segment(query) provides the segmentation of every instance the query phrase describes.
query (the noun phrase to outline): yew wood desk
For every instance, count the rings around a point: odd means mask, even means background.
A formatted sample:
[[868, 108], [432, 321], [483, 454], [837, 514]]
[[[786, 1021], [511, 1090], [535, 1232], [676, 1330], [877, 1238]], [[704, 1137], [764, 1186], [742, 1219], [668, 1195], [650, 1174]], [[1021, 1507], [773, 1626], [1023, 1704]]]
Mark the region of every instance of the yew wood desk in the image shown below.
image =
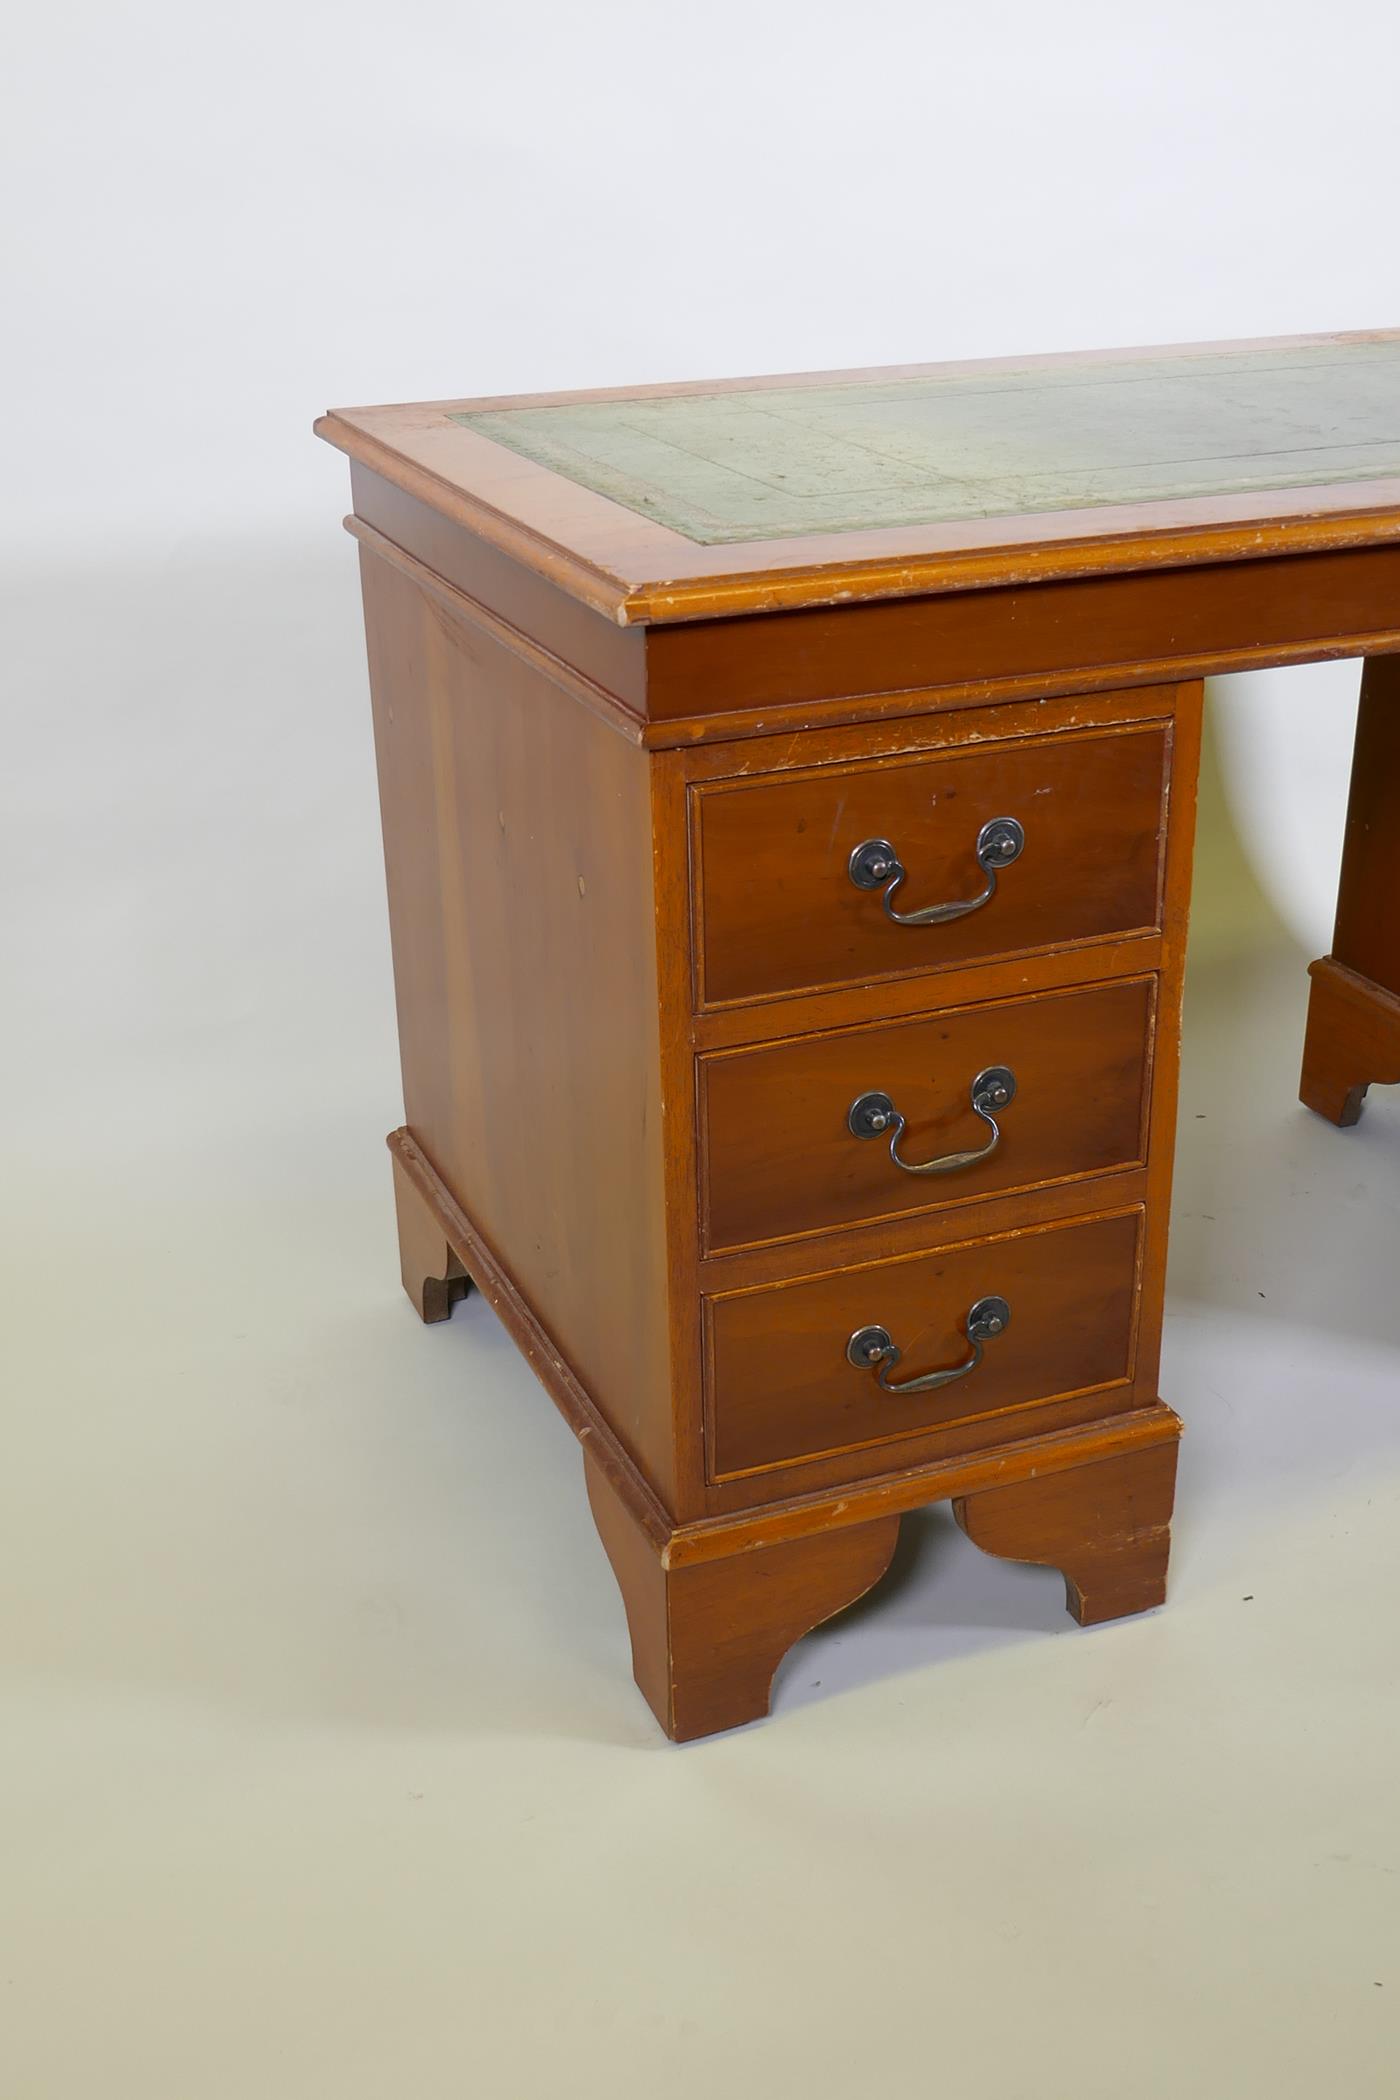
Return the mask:
[[382, 800], [407, 1122], [391, 1138], [405, 1286], [425, 1320], [443, 1319], [471, 1280], [492, 1303], [581, 1441], [591, 1505], [625, 1600], [639, 1685], [673, 1737], [696, 1736], [761, 1715], [784, 1650], [879, 1579], [906, 1511], [941, 1498], [986, 1551], [1059, 1568], [1081, 1622], [1136, 1612], [1163, 1599], [1179, 1422], [1157, 1391], [1202, 683], [1207, 674], [1357, 653], [1368, 661], [1334, 955], [1315, 966], [1302, 1097], [1337, 1123], [1355, 1119], [1366, 1084], [1400, 1077], [1400, 423], [1400, 332], [334, 412], [316, 427], [352, 459]]

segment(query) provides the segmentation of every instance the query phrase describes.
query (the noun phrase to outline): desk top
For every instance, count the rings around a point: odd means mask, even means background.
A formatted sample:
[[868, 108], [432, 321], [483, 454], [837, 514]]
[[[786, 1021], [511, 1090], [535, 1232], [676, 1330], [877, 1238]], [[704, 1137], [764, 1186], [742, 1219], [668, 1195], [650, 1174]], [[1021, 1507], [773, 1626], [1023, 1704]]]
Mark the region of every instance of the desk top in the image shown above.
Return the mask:
[[1400, 330], [1351, 335], [942, 365], [555, 396], [334, 411], [316, 426], [324, 437], [625, 625], [1382, 542], [1400, 536]]

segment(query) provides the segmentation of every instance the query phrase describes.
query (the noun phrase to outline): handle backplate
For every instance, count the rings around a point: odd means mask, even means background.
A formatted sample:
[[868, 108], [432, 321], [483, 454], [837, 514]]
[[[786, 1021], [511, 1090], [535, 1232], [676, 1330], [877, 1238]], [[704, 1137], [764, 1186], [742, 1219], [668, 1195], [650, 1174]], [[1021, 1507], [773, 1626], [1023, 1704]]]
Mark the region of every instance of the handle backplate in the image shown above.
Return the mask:
[[981, 1148], [950, 1153], [920, 1164], [902, 1158], [897, 1147], [907, 1122], [888, 1094], [877, 1090], [861, 1094], [851, 1105], [846, 1118], [849, 1131], [860, 1140], [888, 1135], [890, 1160], [901, 1170], [916, 1175], [948, 1173], [988, 1159], [1000, 1143], [1001, 1129], [994, 1117], [1014, 1100], [1018, 1081], [1009, 1067], [987, 1067], [971, 1082], [970, 1099], [972, 1109], [990, 1127], [991, 1137]]
[[923, 907], [910, 913], [895, 911], [892, 900], [908, 874], [889, 839], [872, 838], [855, 847], [848, 859], [848, 877], [859, 890], [883, 889], [882, 907], [893, 922], [902, 925], [925, 925], [951, 922], [985, 906], [996, 893], [998, 871], [1020, 858], [1026, 840], [1022, 824], [1013, 817], [998, 817], [983, 824], [975, 841], [975, 858], [987, 879], [981, 891], [973, 897]]
[[903, 1354], [886, 1328], [875, 1323], [857, 1330], [849, 1339], [846, 1350], [847, 1359], [855, 1368], [873, 1371], [880, 1388], [895, 1395], [939, 1389], [969, 1374], [982, 1363], [984, 1344], [1002, 1334], [1010, 1323], [1011, 1311], [1006, 1299], [992, 1295], [977, 1300], [967, 1314], [965, 1329], [973, 1353], [960, 1364], [892, 1384], [887, 1373], [899, 1364]]

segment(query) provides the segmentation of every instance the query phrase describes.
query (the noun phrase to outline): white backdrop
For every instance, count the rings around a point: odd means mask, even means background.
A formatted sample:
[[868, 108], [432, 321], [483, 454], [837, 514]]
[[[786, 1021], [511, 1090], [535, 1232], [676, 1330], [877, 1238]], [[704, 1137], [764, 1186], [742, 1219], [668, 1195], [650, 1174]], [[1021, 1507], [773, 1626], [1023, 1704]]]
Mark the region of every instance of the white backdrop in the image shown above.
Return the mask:
[[[1400, 248], [1394, 240], [1393, 89], [1400, 19], [1372, 0], [1178, 0], [1170, 8], [1075, 0], [1059, 7], [715, 3], [700, 11], [649, 0], [554, 6], [248, 0], [233, 12], [144, 3], [116, 10], [64, 0], [29, 14], [6, 64], [5, 101], [9, 572], [67, 582], [117, 569], [146, 577], [150, 618], [107, 632], [101, 656], [110, 704], [141, 682], [144, 738], [164, 712], [187, 726], [209, 692], [199, 633], [174, 666], [149, 625], [168, 623], [171, 562], [200, 564], [214, 604], [251, 561], [262, 583], [227, 607], [250, 678], [277, 681], [287, 603], [271, 578], [298, 575], [334, 666], [351, 599], [328, 580], [352, 566], [334, 525], [345, 500], [344, 463], [309, 439], [310, 417], [326, 404], [1379, 325], [1400, 315]], [[1266, 886], [1304, 948], [1326, 947], [1354, 669], [1267, 678], [1234, 690], [1220, 725], [1230, 798]], [[45, 697], [10, 686], [21, 749], [63, 722], [92, 668], [79, 660], [47, 668]], [[344, 691], [346, 733], [363, 735], [359, 684]]]

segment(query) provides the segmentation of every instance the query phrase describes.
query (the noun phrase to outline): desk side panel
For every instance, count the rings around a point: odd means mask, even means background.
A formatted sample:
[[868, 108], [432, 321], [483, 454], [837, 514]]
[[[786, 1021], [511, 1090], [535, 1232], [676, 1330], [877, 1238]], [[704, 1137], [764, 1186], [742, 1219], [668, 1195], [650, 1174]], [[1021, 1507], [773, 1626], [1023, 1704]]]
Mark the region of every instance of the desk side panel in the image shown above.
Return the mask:
[[432, 507], [359, 462], [352, 462], [351, 473], [355, 517], [375, 529], [445, 582], [616, 697], [640, 719], [645, 715], [645, 636], [641, 628], [623, 629]]
[[674, 1510], [649, 758], [516, 654], [366, 549], [362, 566], [407, 1126], [532, 1311], [663, 1500]]

